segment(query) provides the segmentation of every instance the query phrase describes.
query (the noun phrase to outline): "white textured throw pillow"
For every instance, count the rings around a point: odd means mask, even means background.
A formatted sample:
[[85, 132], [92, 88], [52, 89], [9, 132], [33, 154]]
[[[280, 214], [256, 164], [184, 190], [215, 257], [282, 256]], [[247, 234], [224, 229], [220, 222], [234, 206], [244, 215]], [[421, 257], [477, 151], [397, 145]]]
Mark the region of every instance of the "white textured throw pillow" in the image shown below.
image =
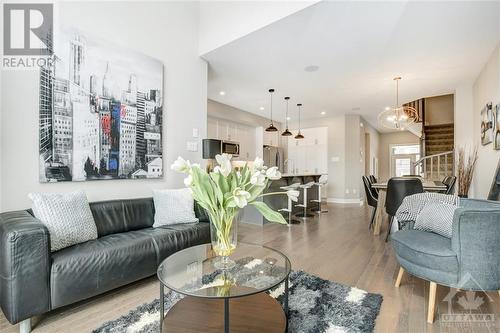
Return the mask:
[[198, 222], [194, 210], [194, 201], [190, 189], [186, 188], [181, 189], [167, 190], [154, 190], [153, 195], [155, 210], [154, 224], [153, 225], [154, 228], [166, 225]]
[[414, 230], [430, 231], [448, 238], [452, 238], [452, 229], [453, 219], [454, 213], [458, 206], [449, 204], [437, 203], [428, 203], [422, 210], [416, 219], [414, 226]]
[[47, 227], [50, 235], [51, 251], [56, 251], [67, 247], [94, 239], [98, 238], [97, 228], [84, 191], [77, 191], [66, 193], [31, 193], [27, 196], [34, 202], [32, 207], [35, 217], [38, 219]]

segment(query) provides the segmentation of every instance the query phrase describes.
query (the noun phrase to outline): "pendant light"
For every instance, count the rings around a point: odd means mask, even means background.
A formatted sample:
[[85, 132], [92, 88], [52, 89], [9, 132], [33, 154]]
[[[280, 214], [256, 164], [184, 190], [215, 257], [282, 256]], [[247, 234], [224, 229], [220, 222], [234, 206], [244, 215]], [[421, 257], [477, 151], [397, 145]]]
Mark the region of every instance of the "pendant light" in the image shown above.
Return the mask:
[[289, 131], [288, 126], [288, 111], [289, 101], [290, 97], [285, 97], [284, 99], [286, 102], [286, 116], [285, 120], [286, 124], [286, 128], [284, 132], [280, 135], [285, 136], [292, 136], [293, 134]]
[[302, 104], [298, 103], [300, 104], [297, 104], [298, 110], [298, 120], [299, 128], [298, 133], [295, 137], [295, 139], [303, 139], [305, 138], [304, 135], [301, 134], [301, 127], [300, 122], [301, 118], [300, 116], [301, 112], [301, 108]]
[[418, 113], [416, 109], [412, 107], [405, 105], [399, 105], [399, 82], [401, 79], [401, 77], [396, 77], [392, 80], [396, 81], [396, 96], [395, 105], [391, 107], [387, 107], [384, 111], [380, 113], [378, 118], [380, 124], [384, 127], [394, 130], [404, 130], [418, 119]]
[[273, 122], [273, 118], [272, 109], [273, 105], [272, 101], [272, 97], [275, 90], [273, 89], [269, 89], [270, 97], [270, 108], [271, 122], [270, 126], [265, 129], [265, 131], [270, 132], [276, 132], [279, 130], [274, 126]]

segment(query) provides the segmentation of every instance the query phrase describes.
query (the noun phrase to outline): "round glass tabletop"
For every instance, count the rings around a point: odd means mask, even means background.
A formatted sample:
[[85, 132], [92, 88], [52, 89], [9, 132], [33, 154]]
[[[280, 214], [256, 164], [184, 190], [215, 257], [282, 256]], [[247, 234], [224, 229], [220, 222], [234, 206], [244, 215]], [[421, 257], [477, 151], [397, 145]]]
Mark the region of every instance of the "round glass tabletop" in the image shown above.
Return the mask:
[[214, 263], [219, 259], [215, 255], [210, 244], [205, 244], [191, 247], [172, 254], [161, 263], [158, 269], [157, 274], [160, 281], [166, 287], [179, 293], [190, 296], [210, 298], [232, 298], [246, 296], [269, 290], [284, 282], [290, 273], [291, 267], [289, 259], [282, 253], [267, 247], [243, 243], [239, 243], [235, 251], [230, 257], [237, 265], [225, 271], [215, 268]]

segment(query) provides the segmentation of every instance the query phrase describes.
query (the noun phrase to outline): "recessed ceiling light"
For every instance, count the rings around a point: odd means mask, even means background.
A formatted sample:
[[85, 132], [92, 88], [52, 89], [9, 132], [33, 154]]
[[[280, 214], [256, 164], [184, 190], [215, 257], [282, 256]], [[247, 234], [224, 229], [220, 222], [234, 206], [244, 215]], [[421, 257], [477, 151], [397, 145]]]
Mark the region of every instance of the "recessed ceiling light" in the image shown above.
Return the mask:
[[266, 109], [262, 106], [260, 106], [259, 109], [260, 110], [262, 111]]
[[291, 120], [291, 117], [289, 117], [285, 118], [289, 121]]
[[304, 71], [309, 72], [315, 72], [319, 70], [319, 66], [315, 65], [309, 65], [304, 68]]
[[327, 112], [323, 111], [322, 110], [321, 115], [325, 115], [326, 113]]
[[223, 96], [227, 93], [225, 91], [221, 91], [220, 90], [219, 95]]

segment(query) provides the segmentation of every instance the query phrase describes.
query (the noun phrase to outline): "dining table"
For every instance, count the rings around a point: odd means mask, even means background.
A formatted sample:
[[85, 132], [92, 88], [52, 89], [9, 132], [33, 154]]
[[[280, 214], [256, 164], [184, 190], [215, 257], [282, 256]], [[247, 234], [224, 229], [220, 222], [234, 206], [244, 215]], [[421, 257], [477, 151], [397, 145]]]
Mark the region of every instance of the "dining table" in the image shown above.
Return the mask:
[[[379, 182], [372, 184], [372, 188], [378, 189], [378, 199], [374, 224], [374, 230], [373, 228], [374, 235], [379, 235], [381, 226], [383, 222], [387, 217], [387, 214], [385, 210], [385, 206], [387, 187], [387, 181]], [[444, 192], [447, 188], [445, 184], [440, 181], [421, 179], [424, 191], [429, 192]]]

